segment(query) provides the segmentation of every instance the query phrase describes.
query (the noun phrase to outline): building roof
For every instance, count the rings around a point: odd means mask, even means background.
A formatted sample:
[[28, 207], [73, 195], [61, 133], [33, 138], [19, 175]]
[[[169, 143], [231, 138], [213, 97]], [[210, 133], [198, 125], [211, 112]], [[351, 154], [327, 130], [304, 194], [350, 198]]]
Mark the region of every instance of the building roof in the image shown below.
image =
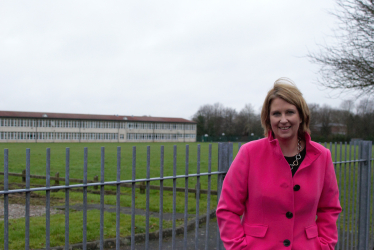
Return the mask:
[[32, 112], [10, 111], [0, 111], [0, 117], [5, 118], [23, 118], [36, 119], [34, 118], [43, 119], [63, 119], [86, 120], [99, 120], [118, 121], [122, 121], [145, 122], [155, 122], [176, 123], [195, 123], [195, 122], [182, 118], [155, 117], [147, 116], [131, 116], [109, 115], [83, 114], [60, 113], [38, 112]]

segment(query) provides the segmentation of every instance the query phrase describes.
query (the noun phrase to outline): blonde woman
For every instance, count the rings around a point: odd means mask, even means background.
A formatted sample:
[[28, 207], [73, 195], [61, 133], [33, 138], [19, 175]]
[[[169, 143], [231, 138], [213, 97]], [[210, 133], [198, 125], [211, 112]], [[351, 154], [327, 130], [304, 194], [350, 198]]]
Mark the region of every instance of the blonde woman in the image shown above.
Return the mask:
[[250, 142], [242, 146], [231, 166], [224, 180], [222, 191], [217, 209], [217, 217], [221, 238], [226, 249], [282, 249], [333, 250], [338, 239], [336, 222], [341, 211], [338, 188], [330, 151], [317, 143], [311, 141], [309, 126], [310, 116], [308, 107], [301, 93], [289, 78], [280, 78], [275, 82], [273, 87], [266, 96], [261, 113], [261, 120], [266, 138]]

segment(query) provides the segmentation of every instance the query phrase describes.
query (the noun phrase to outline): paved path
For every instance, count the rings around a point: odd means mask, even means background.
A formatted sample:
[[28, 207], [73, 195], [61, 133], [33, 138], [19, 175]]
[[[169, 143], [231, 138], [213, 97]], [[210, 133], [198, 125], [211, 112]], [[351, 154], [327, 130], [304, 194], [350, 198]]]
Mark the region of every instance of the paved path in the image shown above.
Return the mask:
[[[80, 211], [83, 211], [83, 206], [84, 205], [80, 204], [69, 205], [69, 209]], [[112, 205], [104, 205], [104, 211], [107, 212], [116, 212], [116, 206]], [[100, 204], [87, 204], [87, 210], [100, 210]], [[131, 208], [129, 207], [120, 207], [120, 213], [125, 214], [131, 214]], [[135, 209], [135, 214], [137, 215], [141, 215], [145, 216], [146, 212], [145, 210], [141, 209]], [[172, 214], [170, 213], [163, 213], [163, 219], [166, 220], [172, 220]], [[175, 217], [177, 218], [175, 219], [184, 219], [184, 214], [182, 213], [176, 213]], [[150, 211], [149, 213], [151, 217], [159, 217], [159, 213]], [[63, 210], [65, 209], [65, 206], [55, 206], [54, 208], [56, 209]], [[194, 216], [195, 215], [189, 214], [188, 217], [193, 218]]]
[[[217, 224], [216, 219], [212, 219], [209, 223], [209, 227], [208, 248], [206, 249], [212, 250], [217, 250], [216, 244], [217, 238]], [[206, 223], [200, 225], [198, 237], [198, 249], [205, 250], [206, 230]], [[195, 250], [195, 230], [192, 230], [187, 233], [187, 250]], [[183, 235], [178, 235], [175, 239], [175, 249], [179, 249], [179, 250], [183, 249], [184, 237]], [[172, 238], [163, 239], [162, 250], [172, 250]], [[155, 250], [159, 249], [159, 240], [154, 240], [149, 242], [149, 250]], [[145, 250], [145, 243], [143, 242], [141, 243], [135, 243], [135, 250]], [[126, 246], [121, 248], [121, 250], [131, 250], [131, 246]], [[110, 249], [105, 249], [108, 250]]]
[[[217, 224], [216, 219], [211, 219], [209, 223], [208, 248], [206, 249], [213, 250], [217, 249], [216, 245], [217, 237]], [[205, 250], [206, 240], [206, 223], [202, 223], [204, 224], [200, 224], [198, 232], [198, 244], [197, 249]], [[195, 250], [195, 230], [192, 230], [187, 233], [187, 250]], [[175, 239], [175, 249], [183, 249], [184, 243], [184, 234], [180, 235], [177, 235]], [[168, 250], [172, 249], [172, 237], [163, 239], [162, 250]], [[149, 243], [149, 250], [155, 250], [159, 249], [159, 240], [150, 240]], [[104, 205], [104, 210], [108, 212], [116, 212], [116, 207], [112, 205]], [[100, 204], [87, 204], [87, 210], [95, 210], [100, 209]], [[135, 244], [135, 250], [145, 250], [145, 242], [140, 242]], [[83, 210], [83, 205], [81, 204], [70, 205], [68, 209], [79, 210]], [[131, 214], [131, 208], [125, 207], [120, 208], [121, 213], [126, 214]], [[163, 213], [163, 219], [168, 220], [172, 220], [172, 213]], [[145, 210], [139, 209], [135, 209], [135, 213], [141, 215], [145, 215]], [[184, 213], [176, 213], [176, 219], [184, 219]], [[150, 212], [150, 216], [158, 217], [160, 213], [154, 212]], [[120, 249], [123, 250], [131, 250], [131, 246], [125, 246]], [[54, 208], [63, 210], [66, 206], [59, 206]], [[194, 217], [194, 215], [189, 215], [190, 218]], [[114, 250], [112, 248], [105, 250]]]

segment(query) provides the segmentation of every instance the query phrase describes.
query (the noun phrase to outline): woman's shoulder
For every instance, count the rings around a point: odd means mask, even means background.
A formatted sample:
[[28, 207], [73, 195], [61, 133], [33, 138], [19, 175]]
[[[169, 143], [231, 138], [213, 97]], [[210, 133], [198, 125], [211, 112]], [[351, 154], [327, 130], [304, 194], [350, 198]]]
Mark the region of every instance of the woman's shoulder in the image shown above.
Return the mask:
[[262, 139], [255, 140], [248, 142], [243, 145], [242, 145], [240, 149], [243, 150], [251, 150], [256, 149], [260, 147], [263, 147], [268, 144], [268, 138], [260, 138]]
[[314, 142], [315, 141], [310, 141], [310, 145], [318, 152], [319, 152], [323, 155], [326, 156], [327, 154], [331, 154], [329, 149], [324, 146], [320, 143]]
[[310, 144], [314, 147], [318, 149], [324, 151], [322, 150], [327, 150], [327, 148], [326, 148], [320, 143], [314, 141], [310, 141]]

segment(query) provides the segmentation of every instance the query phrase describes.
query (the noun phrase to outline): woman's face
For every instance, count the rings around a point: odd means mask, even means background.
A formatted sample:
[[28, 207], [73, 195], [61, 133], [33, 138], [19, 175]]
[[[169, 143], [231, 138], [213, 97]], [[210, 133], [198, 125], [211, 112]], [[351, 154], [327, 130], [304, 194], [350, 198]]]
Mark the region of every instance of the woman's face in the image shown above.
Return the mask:
[[270, 107], [270, 123], [272, 131], [276, 139], [281, 140], [291, 140], [297, 138], [298, 134], [298, 130], [300, 125], [302, 121], [297, 110], [296, 106], [289, 103], [280, 98], [276, 98], [272, 100]]

